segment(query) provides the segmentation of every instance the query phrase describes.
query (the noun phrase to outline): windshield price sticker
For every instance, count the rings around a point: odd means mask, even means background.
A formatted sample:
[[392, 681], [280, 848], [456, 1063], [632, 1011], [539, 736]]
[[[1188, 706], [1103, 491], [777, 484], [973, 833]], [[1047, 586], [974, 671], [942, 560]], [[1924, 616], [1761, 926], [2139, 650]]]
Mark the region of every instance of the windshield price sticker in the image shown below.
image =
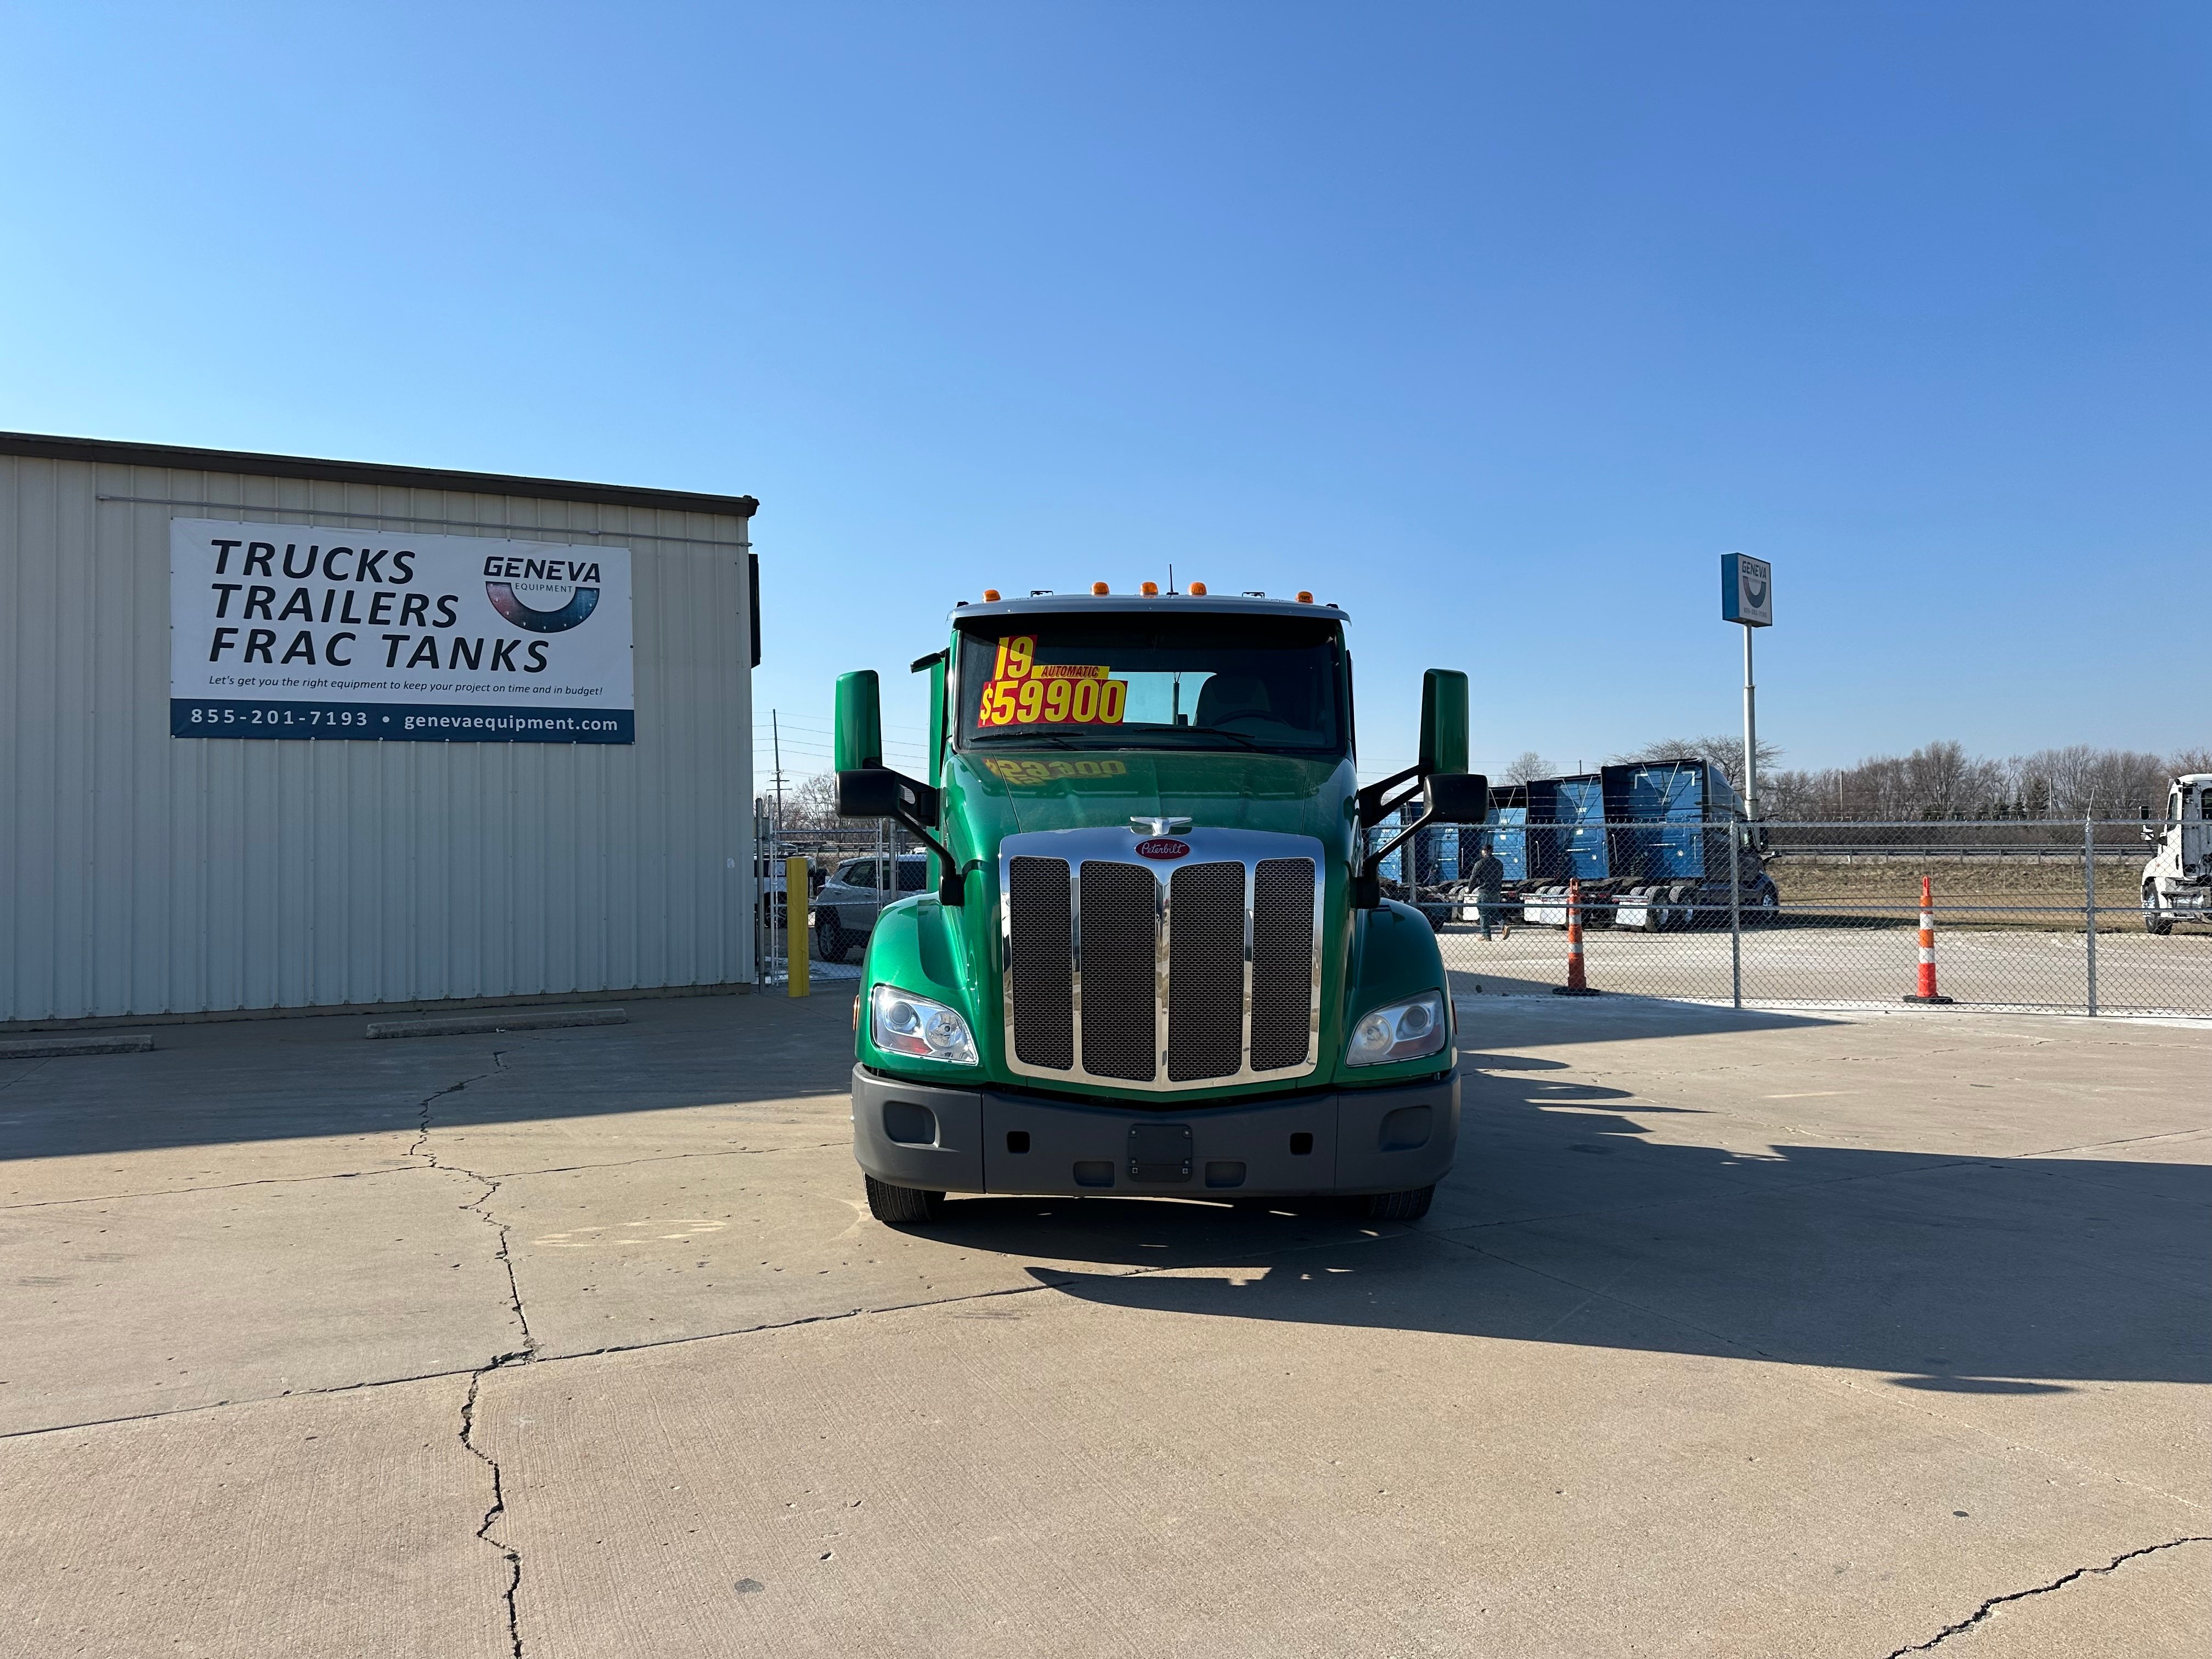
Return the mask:
[[983, 688], [979, 706], [979, 724], [988, 726], [1042, 724], [1121, 724], [1127, 707], [1127, 682], [1111, 678], [1109, 668], [1101, 665], [1036, 664], [1034, 635], [1000, 636], [992, 678]]

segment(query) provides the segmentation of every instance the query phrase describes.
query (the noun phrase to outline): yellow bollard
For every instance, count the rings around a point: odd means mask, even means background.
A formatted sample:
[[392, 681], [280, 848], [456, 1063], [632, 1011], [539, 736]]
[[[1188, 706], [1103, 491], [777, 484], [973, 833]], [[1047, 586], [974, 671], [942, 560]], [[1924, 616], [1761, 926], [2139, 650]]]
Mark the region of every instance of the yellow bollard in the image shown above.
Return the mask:
[[786, 859], [786, 927], [787, 996], [802, 999], [810, 995], [810, 947], [807, 919], [810, 894], [808, 860], [794, 855]]

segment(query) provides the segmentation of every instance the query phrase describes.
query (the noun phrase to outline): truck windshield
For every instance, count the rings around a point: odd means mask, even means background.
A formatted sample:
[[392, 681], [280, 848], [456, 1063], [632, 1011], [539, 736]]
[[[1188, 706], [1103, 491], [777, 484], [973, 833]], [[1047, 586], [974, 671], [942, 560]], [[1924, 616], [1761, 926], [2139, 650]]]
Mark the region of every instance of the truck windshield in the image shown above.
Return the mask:
[[1170, 748], [1244, 750], [1332, 757], [1346, 752], [1349, 719], [1340, 629], [1330, 620], [1198, 612], [1186, 615], [1114, 614], [991, 619], [962, 626], [957, 678], [961, 747]]

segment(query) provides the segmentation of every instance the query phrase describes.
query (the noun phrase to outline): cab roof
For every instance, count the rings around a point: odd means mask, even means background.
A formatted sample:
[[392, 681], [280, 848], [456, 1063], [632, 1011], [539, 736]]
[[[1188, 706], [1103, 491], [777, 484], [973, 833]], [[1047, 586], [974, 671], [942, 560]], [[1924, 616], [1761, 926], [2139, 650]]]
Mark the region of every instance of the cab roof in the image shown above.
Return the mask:
[[961, 604], [949, 617], [955, 623], [995, 617], [1024, 617], [1057, 615], [1140, 614], [1155, 615], [1208, 614], [1328, 618], [1340, 623], [1348, 621], [1348, 613], [1334, 605], [1251, 595], [1193, 594], [1186, 593], [1149, 595], [1136, 593], [1043, 593], [1019, 598]]

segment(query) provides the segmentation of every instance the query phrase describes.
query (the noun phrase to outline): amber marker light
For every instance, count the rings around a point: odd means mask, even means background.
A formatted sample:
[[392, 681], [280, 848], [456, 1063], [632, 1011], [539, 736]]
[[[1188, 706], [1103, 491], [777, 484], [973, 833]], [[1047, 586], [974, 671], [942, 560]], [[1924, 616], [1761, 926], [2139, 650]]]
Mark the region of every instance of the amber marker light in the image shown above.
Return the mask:
[[1143, 596], [1156, 597], [1158, 593], [1158, 583], [1148, 580], [1141, 584], [1140, 592]]
[[1207, 592], [1206, 585], [1202, 581], [1194, 581], [1188, 585], [1188, 592], [1194, 596], [1205, 597]]
[[1000, 601], [1001, 597], [1000, 591], [994, 588], [985, 588], [982, 597], [985, 602], [995, 603]]
[[1095, 596], [1105, 596], [1110, 592], [1108, 583], [1102, 581], [1094, 581], [1091, 585], [1091, 593]]
[[1313, 594], [1309, 591], [1302, 591], [1297, 593], [1296, 598], [1297, 603], [1310, 605], [1314, 602]]

